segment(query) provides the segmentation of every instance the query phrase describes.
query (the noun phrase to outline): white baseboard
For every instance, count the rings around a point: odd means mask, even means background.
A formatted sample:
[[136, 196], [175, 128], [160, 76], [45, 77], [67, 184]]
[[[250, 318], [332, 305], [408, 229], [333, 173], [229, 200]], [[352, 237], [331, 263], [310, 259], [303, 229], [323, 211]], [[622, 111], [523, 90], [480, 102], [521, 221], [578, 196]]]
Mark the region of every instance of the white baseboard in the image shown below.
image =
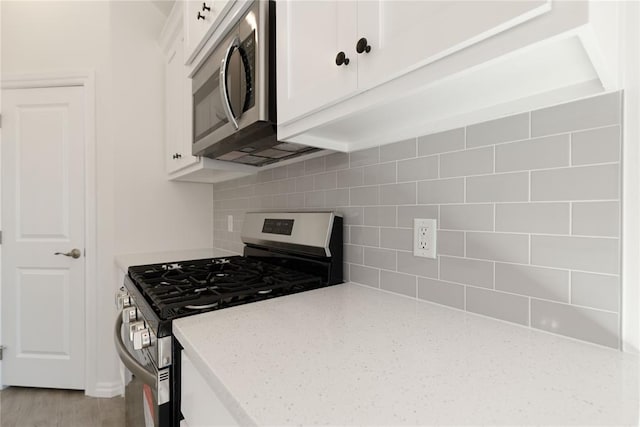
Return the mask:
[[96, 384], [95, 389], [91, 391], [87, 389], [86, 394], [91, 397], [108, 398], [124, 395], [124, 388], [123, 384], [119, 380], [114, 382], [103, 382]]

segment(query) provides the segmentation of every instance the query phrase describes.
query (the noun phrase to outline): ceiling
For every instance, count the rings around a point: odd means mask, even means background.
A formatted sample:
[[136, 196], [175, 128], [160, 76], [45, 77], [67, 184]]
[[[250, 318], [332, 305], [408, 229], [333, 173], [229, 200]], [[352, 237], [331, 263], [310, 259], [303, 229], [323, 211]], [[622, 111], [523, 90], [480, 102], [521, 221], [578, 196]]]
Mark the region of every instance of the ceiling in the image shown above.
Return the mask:
[[175, 0], [151, 0], [151, 3], [166, 16], [168, 16], [175, 2]]

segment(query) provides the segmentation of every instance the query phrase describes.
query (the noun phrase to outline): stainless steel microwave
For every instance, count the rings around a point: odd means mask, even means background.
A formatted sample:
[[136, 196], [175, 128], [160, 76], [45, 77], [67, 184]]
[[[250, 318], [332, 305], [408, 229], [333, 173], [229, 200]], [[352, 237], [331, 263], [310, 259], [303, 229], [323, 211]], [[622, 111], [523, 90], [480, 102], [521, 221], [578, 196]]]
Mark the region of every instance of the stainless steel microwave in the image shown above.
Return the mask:
[[276, 107], [275, 2], [256, 0], [223, 40], [212, 52], [195, 73], [192, 80], [193, 108], [193, 141], [192, 154], [250, 165], [261, 166], [317, 150], [303, 145], [278, 142], [276, 134]]

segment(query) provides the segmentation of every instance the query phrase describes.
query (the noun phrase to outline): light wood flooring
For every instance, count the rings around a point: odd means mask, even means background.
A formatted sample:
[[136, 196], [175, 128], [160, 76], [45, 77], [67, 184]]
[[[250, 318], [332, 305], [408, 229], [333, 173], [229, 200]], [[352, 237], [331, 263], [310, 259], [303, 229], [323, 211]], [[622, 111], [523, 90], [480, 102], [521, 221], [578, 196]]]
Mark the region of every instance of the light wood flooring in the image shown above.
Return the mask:
[[11, 387], [0, 391], [0, 427], [121, 427], [125, 425], [125, 402], [123, 397], [104, 399], [84, 396], [84, 391], [45, 389], [18, 387]]

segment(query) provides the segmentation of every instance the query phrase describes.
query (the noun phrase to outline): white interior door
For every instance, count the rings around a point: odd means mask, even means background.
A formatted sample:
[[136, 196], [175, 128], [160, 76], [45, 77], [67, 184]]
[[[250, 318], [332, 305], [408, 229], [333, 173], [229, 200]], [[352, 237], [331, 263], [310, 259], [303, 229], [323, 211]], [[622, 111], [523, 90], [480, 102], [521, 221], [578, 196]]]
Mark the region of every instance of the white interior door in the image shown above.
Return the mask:
[[[2, 97], [2, 209], [3, 231], [2, 270], [2, 333], [4, 349], [2, 384], [9, 385], [78, 389], [84, 389], [85, 359], [84, 355], [85, 329], [84, 278], [84, 194], [85, 176], [84, 153], [84, 89], [80, 87], [58, 87], [52, 88], [14, 89], [3, 90]], [[57, 252], [66, 253], [74, 249], [81, 251], [79, 258], [54, 254]]]

